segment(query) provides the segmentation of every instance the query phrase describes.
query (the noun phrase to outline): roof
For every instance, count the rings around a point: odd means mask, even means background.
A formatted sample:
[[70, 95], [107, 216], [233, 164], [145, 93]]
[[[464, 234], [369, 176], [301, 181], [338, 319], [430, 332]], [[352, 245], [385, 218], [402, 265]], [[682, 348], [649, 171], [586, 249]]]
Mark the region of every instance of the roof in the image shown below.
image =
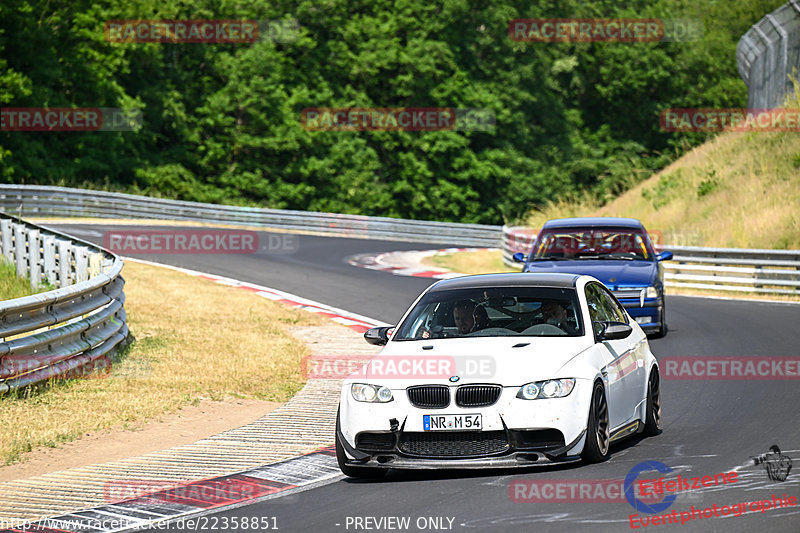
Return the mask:
[[561, 228], [566, 228], [607, 227], [618, 227], [644, 229], [643, 224], [638, 219], [613, 217], [579, 217], [577, 218], [568, 218], [548, 220], [542, 227], [542, 229]]
[[471, 288], [483, 288], [516, 286], [539, 287], [568, 288], [575, 288], [577, 280], [580, 276], [576, 274], [552, 273], [499, 273], [497, 274], [484, 274], [458, 277], [439, 281], [430, 289], [431, 292], [447, 290]]

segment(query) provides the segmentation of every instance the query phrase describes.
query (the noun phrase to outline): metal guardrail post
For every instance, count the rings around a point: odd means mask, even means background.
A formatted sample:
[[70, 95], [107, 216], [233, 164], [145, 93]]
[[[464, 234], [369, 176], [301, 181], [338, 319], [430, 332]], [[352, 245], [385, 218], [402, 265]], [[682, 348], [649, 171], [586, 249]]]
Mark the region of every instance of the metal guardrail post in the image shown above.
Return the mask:
[[89, 271], [88, 266], [89, 252], [88, 248], [81, 246], [74, 248], [75, 254], [76, 279], [78, 283], [85, 281], [89, 279]]
[[25, 259], [26, 255], [26, 239], [24, 225], [14, 223], [12, 226], [14, 235], [14, 262], [16, 265], [16, 272], [18, 277], [27, 277], [27, 267]]
[[58, 240], [58, 255], [59, 277], [59, 287], [66, 287], [72, 284], [73, 280], [71, 274], [72, 253], [71, 252], [72, 247], [70, 242], [65, 240]]
[[56, 240], [54, 236], [46, 235], [43, 240], [44, 262], [44, 277], [51, 286], [56, 287], [58, 286], [58, 276], [56, 262]]
[[11, 220], [5, 219], [0, 220], [0, 239], [2, 239], [2, 255], [9, 263], [13, 262], [13, 235], [11, 223]]
[[39, 229], [27, 229], [28, 255], [28, 268], [31, 288], [35, 290], [41, 285], [41, 268], [42, 260]]
[[102, 253], [90, 253], [88, 257], [88, 277], [91, 278], [101, 273], [102, 273], [103, 255]]

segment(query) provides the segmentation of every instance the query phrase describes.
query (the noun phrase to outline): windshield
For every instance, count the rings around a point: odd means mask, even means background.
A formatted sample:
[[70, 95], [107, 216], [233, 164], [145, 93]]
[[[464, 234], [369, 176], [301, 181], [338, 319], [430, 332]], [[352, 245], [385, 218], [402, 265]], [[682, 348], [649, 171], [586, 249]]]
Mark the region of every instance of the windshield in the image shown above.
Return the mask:
[[626, 260], [652, 260], [654, 254], [645, 233], [632, 229], [608, 228], [593, 228], [591, 229], [559, 229], [543, 230], [535, 243], [531, 260], [617, 259]]
[[584, 335], [575, 289], [528, 287], [495, 287], [487, 289], [465, 289], [434, 291], [427, 293], [417, 304], [398, 328], [391, 340], [411, 340], [468, 337], [577, 336]]

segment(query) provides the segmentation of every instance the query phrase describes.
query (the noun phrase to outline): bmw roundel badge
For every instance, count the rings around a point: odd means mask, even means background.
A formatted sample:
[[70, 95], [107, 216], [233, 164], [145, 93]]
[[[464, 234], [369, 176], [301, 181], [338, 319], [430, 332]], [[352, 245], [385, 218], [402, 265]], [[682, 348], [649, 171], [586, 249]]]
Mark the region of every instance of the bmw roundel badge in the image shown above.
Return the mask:
[[459, 376], [451, 376], [449, 379], [449, 381], [454, 383], [459, 381]]

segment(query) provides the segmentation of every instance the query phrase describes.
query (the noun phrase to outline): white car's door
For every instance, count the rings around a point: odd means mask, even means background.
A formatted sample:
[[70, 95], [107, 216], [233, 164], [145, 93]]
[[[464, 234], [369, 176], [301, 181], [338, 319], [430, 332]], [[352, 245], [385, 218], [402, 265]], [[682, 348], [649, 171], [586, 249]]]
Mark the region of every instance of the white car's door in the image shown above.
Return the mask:
[[[618, 355], [615, 361], [615, 369], [620, 375], [623, 385], [623, 424], [634, 420], [638, 412], [636, 408], [643, 399], [643, 385], [646, 379], [645, 354], [642, 341], [645, 336], [638, 329], [634, 329], [627, 338], [611, 341], [605, 341], [610, 350]], [[625, 323], [630, 323], [630, 318], [621, 306], [606, 287], [601, 286], [602, 293], [613, 316], [612, 320]]]
[[[636, 413], [636, 406], [641, 398], [642, 366], [641, 351], [636, 349], [639, 344], [635, 332], [626, 338], [599, 342], [606, 364], [602, 374], [608, 379], [609, 423], [612, 431], [633, 419]], [[627, 315], [604, 286], [598, 283], [588, 283], [586, 287], [586, 296], [593, 325], [598, 322], [613, 321], [628, 323]]]

